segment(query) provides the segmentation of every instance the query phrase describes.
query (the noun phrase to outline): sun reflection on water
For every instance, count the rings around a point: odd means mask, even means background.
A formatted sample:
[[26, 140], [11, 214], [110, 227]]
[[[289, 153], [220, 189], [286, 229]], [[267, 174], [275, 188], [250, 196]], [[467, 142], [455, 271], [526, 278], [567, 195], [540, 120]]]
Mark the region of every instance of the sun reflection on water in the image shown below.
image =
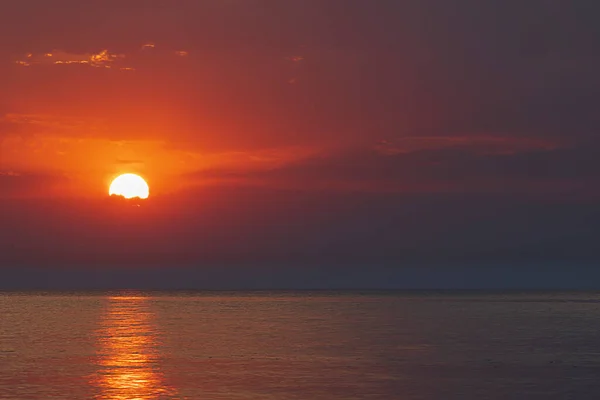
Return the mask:
[[136, 400], [173, 398], [172, 389], [165, 384], [164, 379], [159, 367], [159, 357], [157, 331], [155, 324], [155, 316], [151, 308], [151, 303], [148, 298], [141, 296], [116, 296], [109, 298], [106, 310], [102, 317], [99, 329], [97, 333], [98, 372], [92, 379], [92, 384], [100, 390], [95, 399], [104, 400]]

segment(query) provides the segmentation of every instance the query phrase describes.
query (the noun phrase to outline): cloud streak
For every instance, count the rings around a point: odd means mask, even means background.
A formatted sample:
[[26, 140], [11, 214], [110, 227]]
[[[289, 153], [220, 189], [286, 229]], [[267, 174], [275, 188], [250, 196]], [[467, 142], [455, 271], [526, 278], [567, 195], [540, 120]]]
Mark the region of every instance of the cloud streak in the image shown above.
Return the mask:
[[4, 171], [0, 170], [0, 198], [29, 197], [34, 197], [47, 194], [49, 191], [53, 191], [68, 183], [68, 178], [61, 174], [43, 173], [28, 173], [9, 170]]
[[383, 151], [379, 148], [358, 148], [313, 156], [272, 169], [250, 170], [219, 170], [197, 171], [191, 177], [200, 180], [205, 179], [228, 182], [258, 184], [308, 190], [323, 189], [359, 191], [400, 192], [495, 192], [511, 191], [537, 193], [570, 191], [575, 189], [590, 193], [595, 193], [595, 181], [600, 178], [600, 162], [595, 155], [600, 149], [600, 143], [593, 141], [571, 146], [536, 146], [507, 151], [502, 145], [496, 152], [490, 151], [489, 143], [474, 141], [465, 147], [451, 146], [419, 149], [411, 151]]

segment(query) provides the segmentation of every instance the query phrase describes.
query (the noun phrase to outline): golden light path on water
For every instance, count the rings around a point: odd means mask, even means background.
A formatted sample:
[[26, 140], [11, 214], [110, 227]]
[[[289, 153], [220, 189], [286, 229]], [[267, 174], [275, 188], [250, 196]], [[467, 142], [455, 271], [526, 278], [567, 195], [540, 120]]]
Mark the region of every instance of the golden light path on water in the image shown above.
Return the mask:
[[99, 371], [92, 378], [92, 385], [98, 388], [97, 400], [138, 400], [172, 398], [174, 390], [166, 385], [159, 367], [159, 357], [157, 331], [155, 324], [155, 316], [151, 308], [150, 299], [140, 296], [117, 296], [108, 298], [107, 306], [101, 320], [100, 327], [97, 333], [98, 363]]

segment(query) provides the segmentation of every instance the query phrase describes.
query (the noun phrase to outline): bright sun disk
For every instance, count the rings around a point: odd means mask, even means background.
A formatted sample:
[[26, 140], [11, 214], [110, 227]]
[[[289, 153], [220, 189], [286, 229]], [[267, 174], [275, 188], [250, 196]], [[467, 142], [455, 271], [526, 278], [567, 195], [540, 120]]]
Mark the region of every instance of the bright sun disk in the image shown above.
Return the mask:
[[148, 185], [143, 178], [135, 174], [128, 173], [119, 176], [112, 181], [109, 190], [109, 195], [118, 195], [127, 199], [136, 198], [146, 199], [149, 195], [149, 189]]

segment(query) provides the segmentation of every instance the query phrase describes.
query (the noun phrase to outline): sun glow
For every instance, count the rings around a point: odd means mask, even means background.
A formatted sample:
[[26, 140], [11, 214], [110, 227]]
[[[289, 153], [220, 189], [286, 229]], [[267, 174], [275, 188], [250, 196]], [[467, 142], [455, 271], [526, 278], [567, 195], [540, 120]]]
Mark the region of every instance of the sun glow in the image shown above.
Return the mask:
[[143, 178], [135, 174], [123, 174], [114, 179], [111, 184], [109, 190], [109, 195], [116, 195], [121, 196], [127, 199], [136, 198], [146, 199], [149, 195], [149, 189], [148, 185]]

